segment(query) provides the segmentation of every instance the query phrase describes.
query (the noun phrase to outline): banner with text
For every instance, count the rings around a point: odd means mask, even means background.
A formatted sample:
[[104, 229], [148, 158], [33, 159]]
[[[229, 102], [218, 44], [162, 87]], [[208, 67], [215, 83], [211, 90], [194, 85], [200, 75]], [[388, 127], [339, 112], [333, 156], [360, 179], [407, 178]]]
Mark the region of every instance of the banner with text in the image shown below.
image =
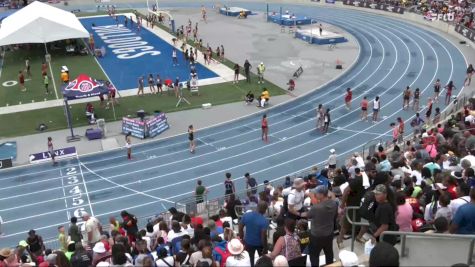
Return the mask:
[[468, 28], [460, 24], [459, 24], [455, 26], [455, 31], [460, 34], [467, 38], [473, 42], [475, 42], [475, 30], [473, 29]]
[[385, 11], [390, 12], [402, 14], [404, 14], [405, 8], [401, 7], [397, 7], [385, 4], [379, 4], [362, 1], [352, 0], [343, 0], [343, 4], [345, 5], [349, 5], [353, 6], [366, 8]]
[[[77, 156], [77, 152], [75, 147], [65, 147], [67, 148], [63, 148], [55, 150], [54, 149], [55, 158], [56, 160], [61, 159]], [[30, 154], [29, 161], [30, 159], [30, 163], [39, 163], [46, 162], [51, 160], [51, 156], [50, 152], [39, 152], [41, 153]]]
[[0, 169], [2, 169], [9, 168], [13, 166], [12, 159], [8, 158], [9, 159], [0, 159]]

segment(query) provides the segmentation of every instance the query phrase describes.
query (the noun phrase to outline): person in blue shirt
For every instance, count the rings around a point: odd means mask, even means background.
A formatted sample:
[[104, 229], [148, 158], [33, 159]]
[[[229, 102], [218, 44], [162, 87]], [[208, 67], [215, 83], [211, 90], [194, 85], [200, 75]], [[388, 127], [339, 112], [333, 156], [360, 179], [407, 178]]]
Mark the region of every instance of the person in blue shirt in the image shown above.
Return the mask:
[[471, 202], [463, 205], [458, 208], [452, 220], [449, 231], [453, 234], [475, 234], [475, 188], [471, 187], [470, 194]]
[[328, 171], [327, 169], [323, 169], [319, 174], [317, 177], [317, 179], [319, 183], [319, 185], [322, 185], [328, 188], [329, 188]]
[[[268, 206], [266, 202], [259, 202], [257, 206], [257, 211], [254, 211], [246, 213], [242, 216], [241, 221], [239, 225], [239, 235], [243, 240], [246, 250], [249, 254], [251, 263], [251, 267], [254, 267], [254, 257], [256, 250], [259, 256], [268, 252], [267, 243], [267, 230], [269, 225], [269, 221], [264, 216], [267, 210]], [[244, 233], [244, 227], [246, 231]]]

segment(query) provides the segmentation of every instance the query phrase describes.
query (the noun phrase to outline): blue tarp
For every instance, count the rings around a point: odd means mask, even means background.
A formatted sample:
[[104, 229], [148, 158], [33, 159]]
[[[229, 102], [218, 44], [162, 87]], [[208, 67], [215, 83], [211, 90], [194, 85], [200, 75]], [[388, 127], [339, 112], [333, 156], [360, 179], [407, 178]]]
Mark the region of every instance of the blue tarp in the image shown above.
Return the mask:
[[7, 141], [9, 142], [0, 143], [0, 159], [9, 159], [16, 160], [17, 154], [17, 145], [16, 141]]

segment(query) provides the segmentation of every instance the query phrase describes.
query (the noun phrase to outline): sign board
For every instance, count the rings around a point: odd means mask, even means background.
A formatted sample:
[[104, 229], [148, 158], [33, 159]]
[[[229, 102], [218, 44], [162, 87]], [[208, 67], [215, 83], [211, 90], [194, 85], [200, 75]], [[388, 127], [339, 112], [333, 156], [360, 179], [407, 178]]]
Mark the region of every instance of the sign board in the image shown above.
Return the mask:
[[147, 136], [150, 137], [154, 137], [158, 135], [169, 128], [169, 127], [165, 113], [160, 113], [151, 119], [146, 121], [145, 125], [146, 125], [147, 132]]
[[7, 159], [0, 159], [0, 169], [3, 169], [13, 167], [12, 161], [13, 160], [9, 158]]
[[[54, 149], [55, 159], [62, 159], [77, 156], [77, 152], [75, 147], [65, 147], [67, 148], [63, 148], [55, 150]], [[29, 161], [30, 159], [30, 163], [39, 163], [46, 162], [51, 160], [51, 156], [50, 152], [46, 151], [47, 152], [43, 152], [32, 154], [30, 154]]]
[[293, 76], [294, 78], [298, 78], [303, 72], [303, 69], [301, 65], [294, 73]]
[[468, 28], [460, 24], [459, 24], [455, 26], [455, 31], [460, 34], [467, 38], [473, 42], [475, 42], [475, 30]]
[[139, 119], [125, 118], [125, 116], [122, 120], [122, 131], [125, 135], [126, 134], [130, 132], [132, 136], [142, 139], [146, 138], [145, 137], [145, 123]]
[[401, 7], [398, 7], [385, 4], [379, 4], [362, 1], [354, 0], [343, 0], [343, 4], [346, 5], [351, 5], [351, 6], [367, 8], [372, 9], [385, 11], [395, 13], [404, 14], [405, 8]]
[[129, 131], [132, 136], [142, 139], [149, 137], [154, 137], [169, 129], [169, 125], [165, 113], [157, 113], [154, 117], [141, 121], [140, 119], [132, 118], [123, 118], [122, 123], [122, 132], [126, 135]]

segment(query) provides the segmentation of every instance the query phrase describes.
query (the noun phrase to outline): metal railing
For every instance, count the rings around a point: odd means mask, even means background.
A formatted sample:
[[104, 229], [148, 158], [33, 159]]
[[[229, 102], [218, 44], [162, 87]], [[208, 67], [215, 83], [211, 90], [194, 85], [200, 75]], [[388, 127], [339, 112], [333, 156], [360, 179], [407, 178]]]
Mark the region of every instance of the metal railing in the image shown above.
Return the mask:
[[[356, 227], [359, 226], [363, 226], [367, 227], [369, 226], [369, 222], [365, 220], [356, 221], [356, 212], [361, 208], [358, 206], [348, 206], [347, 205], [345, 214], [346, 218], [351, 225], [351, 229], [352, 233], [351, 234], [351, 251], [354, 251], [354, 246], [356, 231]], [[349, 214], [350, 210], [352, 214], [351, 219]]]
[[381, 234], [381, 240], [387, 235], [400, 236], [401, 240], [401, 248], [400, 257], [402, 258], [407, 256], [408, 254], [406, 251], [406, 241], [407, 237], [416, 237], [431, 238], [435, 240], [443, 239], [458, 240], [466, 240], [470, 241], [467, 259], [467, 265], [472, 265], [473, 261], [474, 250], [475, 244], [475, 235], [470, 235], [448, 234], [428, 233], [406, 232], [390, 231], [386, 231]]

